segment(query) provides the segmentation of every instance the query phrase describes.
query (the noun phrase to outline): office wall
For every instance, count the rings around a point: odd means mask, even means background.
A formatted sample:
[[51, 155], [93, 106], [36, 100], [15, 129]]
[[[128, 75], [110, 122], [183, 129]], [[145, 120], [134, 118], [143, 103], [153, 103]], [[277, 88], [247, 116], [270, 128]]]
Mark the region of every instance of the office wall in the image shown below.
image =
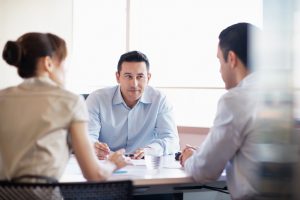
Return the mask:
[[7, 40], [14, 40], [18, 37], [26, 32], [32, 31], [39, 32], [51, 32], [64, 38], [68, 45], [69, 52], [72, 52], [72, 18], [73, 0], [0, 0], [0, 50], [1, 54], [0, 65], [0, 89], [20, 83], [22, 79], [19, 78], [16, 71], [16, 68], [8, 66], [2, 58], [2, 54], [3, 48]]
[[207, 136], [209, 132], [209, 128], [203, 127], [188, 127], [178, 126], [177, 128], [178, 130], [180, 142], [180, 149], [184, 149], [187, 143], [188, 144], [194, 146], [200, 146]]

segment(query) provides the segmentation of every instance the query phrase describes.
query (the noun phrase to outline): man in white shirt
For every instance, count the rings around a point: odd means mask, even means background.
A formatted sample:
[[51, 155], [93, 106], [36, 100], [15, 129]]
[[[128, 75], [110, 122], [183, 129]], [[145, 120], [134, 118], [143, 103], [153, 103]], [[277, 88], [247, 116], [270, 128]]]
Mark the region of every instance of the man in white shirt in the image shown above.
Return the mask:
[[206, 139], [199, 148], [187, 147], [183, 150], [180, 160], [185, 169], [197, 182], [206, 183], [217, 179], [226, 167], [227, 183], [232, 199], [248, 199], [253, 197], [257, 193], [256, 180], [254, 175], [257, 165], [255, 145], [256, 137], [254, 133], [254, 127], [255, 111], [256, 105], [254, 88], [255, 80], [250, 68], [249, 61], [248, 52], [250, 36], [250, 31], [258, 29], [252, 25], [247, 23], [239, 23], [228, 27], [220, 33], [217, 55], [220, 63], [220, 72], [226, 88], [229, 91], [221, 97], [218, 104], [217, 113], [212, 127]]

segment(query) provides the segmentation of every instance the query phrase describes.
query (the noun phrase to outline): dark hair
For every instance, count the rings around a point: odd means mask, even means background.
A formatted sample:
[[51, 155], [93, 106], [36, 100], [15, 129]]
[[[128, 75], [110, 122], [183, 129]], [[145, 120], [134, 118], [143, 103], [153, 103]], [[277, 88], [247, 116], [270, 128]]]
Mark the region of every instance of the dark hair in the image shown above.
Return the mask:
[[150, 65], [147, 57], [147, 56], [141, 52], [137, 51], [132, 51], [128, 52], [122, 55], [121, 56], [118, 62], [118, 66], [117, 69], [119, 73], [121, 70], [121, 66], [123, 62], [145, 62], [147, 70], [148, 72], [149, 70]]
[[5, 46], [2, 55], [3, 59], [10, 65], [12, 65], [18, 68], [18, 74], [23, 78], [29, 78], [35, 76], [36, 70], [36, 65], [39, 58], [47, 56], [51, 57], [55, 56], [60, 62], [66, 58], [67, 54], [66, 44], [63, 39], [53, 34], [49, 33], [37, 33], [33, 32], [31, 33], [27, 33], [19, 37], [17, 41], [8, 41]]
[[246, 68], [250, 67], [249, 64], [250, 64], [249, 59], [248, 52], [249, 54], [250, 41], [249, 43], [251, 31], [253, 31], [257, 29], [255, 26], [248, 23], [238, 23], [228, 27], [221, 32], [219, 36], [219, 46], [223, 54], [225, 61], [227, 61], [229, 51], [233, 51], [239, 58], [242, 61]]

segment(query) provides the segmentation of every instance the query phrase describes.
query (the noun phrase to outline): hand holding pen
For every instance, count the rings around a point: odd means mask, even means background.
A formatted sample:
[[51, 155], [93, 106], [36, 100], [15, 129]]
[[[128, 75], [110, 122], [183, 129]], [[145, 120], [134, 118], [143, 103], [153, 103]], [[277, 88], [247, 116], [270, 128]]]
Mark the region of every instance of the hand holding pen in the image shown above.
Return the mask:
[[185, 149], [190, 148], [194, 150], [197, 150], [199, 148], [194, 146], [193, 146], [189, 144], [186, 144], [186, 145]]
[[111, 153], [110, 149], [106, 143], [102, 143], [98, 141], [97, 140], [94, 144], [94, 146], [95, 152], [99, 160], [103, 160], [107, 159], [110, 153]]
[[191, 145], [187, 144], [186, 143], [186, 147], [183, 150], [180, 156], [179, 157], [180, 163], [184, 168], [184, 164], [187, 159], [192, 156], [197, 149], [198, 148]]

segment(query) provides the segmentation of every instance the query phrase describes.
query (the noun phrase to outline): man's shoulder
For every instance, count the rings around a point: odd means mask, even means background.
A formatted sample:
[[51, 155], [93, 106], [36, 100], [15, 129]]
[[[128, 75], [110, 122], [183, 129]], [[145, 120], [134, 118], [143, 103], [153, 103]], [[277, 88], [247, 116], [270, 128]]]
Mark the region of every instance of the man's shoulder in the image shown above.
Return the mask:
[[96, 90], [89, 94], [89, 95], [86, 100], [88, 105], [91, 105], [96, 103], [101, 104], [109, 102], [111, 102], [111, 100], [113, 97], [118, 87], [119, 86], [114, 86], [110, 87], [107, 87]]
[[155, 88], [151, 86], [147, 86], [147, 88], [146, 88], [141, 101], [145, 103], [151, 103], [152, 105], [163, 106], [167, 106], [171, 105], [167, 98], [167, 96], [159, 89]]
[[98, 96], [100, 97], [104, 95], [106, 96], [109, 95], [113, 95], [117, 89], [119, 87], [117, 86], [112, 86], [110, 87], [106, 87], [98, 89], [92, 92], [90, 95], [94, 96]]
[[234, 110], [240, 112], [243, 110], [247, 111], [250, 110], [254, 109], [257, 102], [257, 99], [254, 93], [251, 91], [244, 88], [241, 88], [237, 87], [235, 88], [229, 90], [229, 91], [222, 95], [222, 96], [219, 101], [219, 104], [221, 104], [228, 109]]
[[148, 85], [145, 91], [145, 92], [148, 96], [157, 97], [165, 97], [165, 94], [159, 89], [152, 86], [150, 86]]
[[226, 93], [221, 96], [224, 98], [243, 98], [246, 96], [244, 95], [252, 94], [254, 90], [250, 87], [242, 87], [239, 86], [229, 89]]

